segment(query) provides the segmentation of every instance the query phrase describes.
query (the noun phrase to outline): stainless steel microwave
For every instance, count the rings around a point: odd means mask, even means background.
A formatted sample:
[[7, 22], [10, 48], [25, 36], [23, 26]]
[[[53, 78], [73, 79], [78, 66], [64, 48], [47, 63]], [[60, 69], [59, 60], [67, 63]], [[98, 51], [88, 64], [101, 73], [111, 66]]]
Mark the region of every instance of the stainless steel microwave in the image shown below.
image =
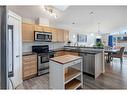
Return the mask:
[[35, 31], [34, 34], [34, 40], [37, 41], [47, 42], [51, 42], [52, 40], [52, 33], [50, 32], [45, 32]]

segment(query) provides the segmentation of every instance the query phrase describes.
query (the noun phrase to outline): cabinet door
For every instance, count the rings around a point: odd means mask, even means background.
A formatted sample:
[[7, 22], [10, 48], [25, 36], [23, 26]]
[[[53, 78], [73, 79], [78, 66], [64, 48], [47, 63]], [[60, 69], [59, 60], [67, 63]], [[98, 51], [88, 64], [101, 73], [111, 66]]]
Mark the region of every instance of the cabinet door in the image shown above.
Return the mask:
[[42, 31], [43, 33], [44, 29], [43, 26], [35, 25], [34, 28], [35, 31]]
[[88, 73], [89, 73], [89, 62], [90, 58], [89, 58], [88, 54], [85, 54], [84, 56], [85, 62], [85, 66], [84, 64], [85, 68], [85, 72]]
[[45, 26], [44, 28], [44, 32], [52, 32], [52, 28], [48, 27]]
[[82, 61], [83, 67], [82, 65], [83, 69], [82, 67], [83, 71], [84, 72], [85, 72], [86, 66], [85, 67], [86, 63], [85, 60], [86, 62], [85, 54], [84, 53], [80, 53], [79, 56], [80, 56], [84, 59]]
[[64, 33], [64, 42], [68, 42], [69, 40], [69, 31], [65, 30]]
[[52, 29], [52, 40], [53, 42], [57, 42], [57, 30], [56, 29]]
[[59, 38], [57, 38], [58, 42], [64, 42], [64, 31], [61, 29], [57, 29], [57, 35], [58, 33], [57, 37]]
[[23, 42], [33, 42], [34, 40], [34, 25], [33, 24], [29, 24], [23, 23], [22, 26], [22, 38]]
[[90, 57], [89, 64], [89, 70], [90, 74], [94, 75], [95, 73], [95, 55], [91, 54], [89, 54], [89, 59]]
[[32, 77], [37, 74], [37, 55], [31, 55], [27, 56], [23, 56], [23, 80], [28, 79], [28, 78]]

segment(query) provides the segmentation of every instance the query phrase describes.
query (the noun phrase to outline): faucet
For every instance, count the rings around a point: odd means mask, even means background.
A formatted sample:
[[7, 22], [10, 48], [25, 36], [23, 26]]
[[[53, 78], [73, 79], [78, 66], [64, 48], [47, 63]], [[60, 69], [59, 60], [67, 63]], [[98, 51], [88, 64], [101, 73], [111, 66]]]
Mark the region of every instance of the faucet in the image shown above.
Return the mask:
[[77, 41], [74, 45], [75, 48], [77, 46], [78, 48], [78, 43]]

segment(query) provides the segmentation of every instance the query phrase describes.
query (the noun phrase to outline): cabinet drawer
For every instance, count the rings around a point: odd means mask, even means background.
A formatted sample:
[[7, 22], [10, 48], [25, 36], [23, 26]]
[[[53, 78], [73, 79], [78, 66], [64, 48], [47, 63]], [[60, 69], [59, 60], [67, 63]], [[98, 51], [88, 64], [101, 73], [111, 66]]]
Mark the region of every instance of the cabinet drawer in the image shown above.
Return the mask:
[[33, 60], [37, 61], [37, 55], [31, 55], [27, 56], [23, 56], [23, 60], [24, 62], [35, 61]]
[[37, 57], [35, 58], [34, 56], [33, 59], [32, 57], [30, 61], [33, 62], [37, 62]]
[[32, 59], [36, 59], [37, 57], [37, 55], [31, 55], [30, 58]]
[[23, 62], [28, 62], [32, 59], [28, 56], [24, 56], [23, 58]]
[[23, 60], [23, 66], [27, 66], [28, 64], [28, 67], [31, 63], [31, 61], [26, 61], [24, 62]]
[[29, 69], [32, 65], [33, 66], [37, 67], [37, 62], [35, 61], [30, 61], [32, 62], [27, 62], [24, 64], [23, 65], [24, 68], [29, 67]]
[[25, 71], [33, 69], [37, 69], [38, 68], [34, 65], [30, 65], [32, 66], [27, 66], [22, 69]]

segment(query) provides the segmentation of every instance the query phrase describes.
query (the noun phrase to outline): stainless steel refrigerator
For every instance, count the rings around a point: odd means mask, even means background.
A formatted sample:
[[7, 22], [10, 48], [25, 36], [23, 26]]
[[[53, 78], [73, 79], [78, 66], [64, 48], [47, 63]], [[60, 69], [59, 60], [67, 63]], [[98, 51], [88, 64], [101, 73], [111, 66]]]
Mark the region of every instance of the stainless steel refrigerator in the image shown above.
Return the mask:
[[8, 78], [8, 73], [7, 66], [8, 68], [7, 63], [7, 53], [8, 55], [7, 50], [7, 35], [8, 37], [7, 29], [8, 31], [7, 26], [7, 11], [6, 6], [0, 6], [0, 40], [1, 38], [0, 43], [0, 89], [7, 89], [8, 87], [8, 82], [7, 84]]

